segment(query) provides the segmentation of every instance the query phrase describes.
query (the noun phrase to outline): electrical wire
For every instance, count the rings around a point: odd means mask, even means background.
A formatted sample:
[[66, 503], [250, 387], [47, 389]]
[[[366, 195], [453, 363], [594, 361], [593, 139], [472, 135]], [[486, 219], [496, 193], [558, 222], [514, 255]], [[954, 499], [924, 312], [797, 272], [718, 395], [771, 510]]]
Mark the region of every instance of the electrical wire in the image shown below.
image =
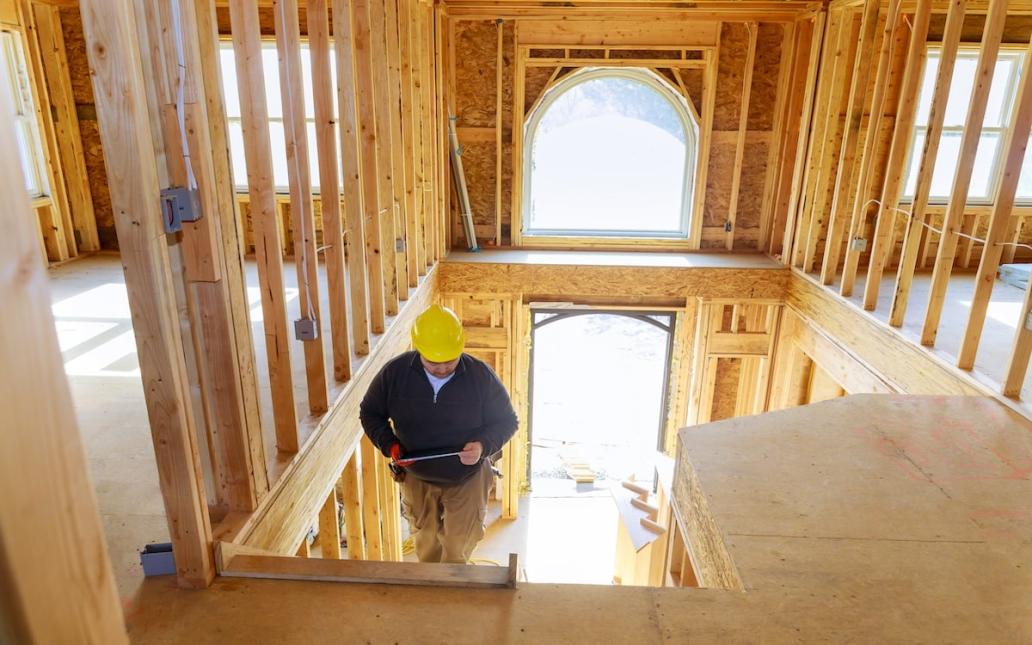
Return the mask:
[[[888, 207], [879, 200], [873, 198], [864, 203], [862, 210], [866, 210], [869, 205], [874, 204], [878, 204], [881, 208], [890, 210], [897, 214], [903, 214], [908, 220], [912, 220], [913, 216], [911, 212], [897, 207]], [[996, 242], [993, 246], [1012, 246], [1032, 250], [1032, 245], [1015, 242]], [[953, 233], [959, 237], [971, 240], [978, 243], [987, 244], [987, 240], [963, 233], [958, 231]], [[920, 222], [920, 224], [931, 231], [943, 236], [943, 230], [934, 227], [926, 222]]]

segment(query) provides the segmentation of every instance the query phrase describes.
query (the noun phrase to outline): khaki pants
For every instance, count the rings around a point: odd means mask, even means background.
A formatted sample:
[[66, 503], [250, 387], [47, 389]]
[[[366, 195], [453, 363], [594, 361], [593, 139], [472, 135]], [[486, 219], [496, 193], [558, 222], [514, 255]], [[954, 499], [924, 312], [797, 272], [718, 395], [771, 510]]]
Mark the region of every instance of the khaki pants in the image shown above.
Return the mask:
[[409, 474], [402, 484], [402, 511], [409, 522], [415, 545], [416, 553], [420, 562], [439, 562], [466, 563], [485, 532], [484, 521], [490, 488], [494, 482], [489, 460], [484, 459], [477, 473], [463, 483], [452, 486], [443, 486], [423, 481]]

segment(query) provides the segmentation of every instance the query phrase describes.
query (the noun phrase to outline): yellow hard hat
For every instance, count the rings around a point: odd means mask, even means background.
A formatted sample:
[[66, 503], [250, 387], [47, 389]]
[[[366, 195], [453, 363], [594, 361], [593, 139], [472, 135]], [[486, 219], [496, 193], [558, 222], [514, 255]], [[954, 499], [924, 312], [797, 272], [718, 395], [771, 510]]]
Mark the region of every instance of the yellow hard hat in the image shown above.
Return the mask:
[[447, 362], [458, 358], [461, 354], [464, 347], [465, 337], [461, 322], [457, 316], [451, 309], [438, 305], [433, 305], [417, 317], [411, 329], [411, 338], [413, 346], [424, 358], [432, 362]]

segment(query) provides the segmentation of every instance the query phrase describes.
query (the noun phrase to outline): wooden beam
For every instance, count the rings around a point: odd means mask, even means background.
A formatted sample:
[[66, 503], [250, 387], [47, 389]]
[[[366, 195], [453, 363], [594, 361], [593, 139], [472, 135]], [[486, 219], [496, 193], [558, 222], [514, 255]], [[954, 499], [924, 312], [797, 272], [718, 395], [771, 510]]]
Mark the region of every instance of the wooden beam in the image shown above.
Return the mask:
[[749, 32], [749, 41], [744, 70], [735, 158], [732, 174], [731, 190], [729, 202], [729, 210], [727, 218], [727, 231], [725, 237], [725, 248], [729, 251], [733, 249], [738, 203], [741, 181], [741, 174], [744, 157], [746, 134], [748, 126], [748, 117], [758, 34], [758, 23], [753, 22], [746, 25]]
[[426, 274], [426, 262], [420, 211], [422, 188], [417, 182], [416, 170], [417, 160], [418, 125], [415, 102], [418, 97], [414, 87], [416, 81], [415, 64], [415, 54], [413, 47], [411, 4], [416, 0], [398, 0], [400, 59], [402, 81], [400, 98], [402, 110], [402, 152], [405, 176], [405, 206], [409, 286], [414, 288], [418, 283], [419, 276]]
[[348, 559], [365, 559], [364, 534], [360, 494], [361, 496], [358, 462], [358, 451], [353, 451], [345, 466], [341, 478], [342, 497], [341, 501], [344, 508], [344, 517]]
[[879, 135], [886, 110], [886, 95], [891, 75], [891, 64], [897, 38], [901, 38], [906, 24], [899, 12], [900, 0], [891, 0], [885, 22], [881, 43], [870, 108], [870, 117], [860, 158], [861, 162], [856, 184], [856, 190], [848, 232], [846, 253], [839, 293], [845, 297], [852, 295], [861, 252], [859, 246], [854, 246], [854, 241], [861, 239], [865, 227], [869, 195], [873, 189], [875, 160], [878, 151]]
[[[1003, 171], [999, 180], [993, 202], [994, 206], [989, 219], [986, 237], [975, 281], [970, 310], [963, 340], [958, 355], [957, 366], [968, 371], [973, 368], [1002, 252], [1002, 245], [1012, 212], [1032, 122], [1032, 74], [1022, 74], [1003, 148]], [[1023, 58], [1023, 69], [1029, 70], [1032, 65], [1032, 40]], [[1018, 320], [1018, 328], [1024, 327], [1026, 321]]]
[[[704, 92], [699, 150], [691, 216], [691, 229], [689, 240], [692, 249], [699, 249], [701, 245], [707, 187], [707, 181], [716, 97], [716, 87], [718, 75], [720, 48], [720, 36], [722, 25], [716, 25], [717, 43], [713, 48], [705, 51], [704, 58], [707, 64], [703, 79]], [[519, 124], [522, 130], [522, 118]]]
[[356, 92], [354, 56], [352, 48], [351, 0], [332, 0], [332, 12], [335, 60], [337, 76], [337, 92], [341, 162], [343, 170], [344, 208], [346, 223], [344, 250], [350, 289], [351, 323], [354, 350], [360, 356], [368, 354], [370, 349], [370, 322], [367, 303], [367, 269], [363, 252], [365, 236], [363, 183], [360, 162], [360, 142]]
[[325, 358], [321, 333], [321, 320], [319, 289], [319, 269], [309, 164], [308, 139], [301, 60], [300, 31], [297, 0], [275, 0], [273, 9], [278, 57], [286, 159], [291, 209], [291, 219], [297, 277], [300, 318], [313, 322], [317, 330], [316, 339], [302, 342], [304, 356], [309, 412], [317, 416], [326, 411], [328, 403]]
[[[798, 25], [794, 23], [783, 26], [777, 86], [773, 116], [773, 129], [768, 147], [767, 164], [764, 182], [763, 195], [765, 196], [760, 219], [760, 231], [757, 249], [770, 248], [771, 233], [776, 207], [776, 193], [780, 173], [784, 165], [786, 153], [791, 149], [791, 145], [785, 145], [784, 140], [788, 117], [786, 106], [796, 96], [791, 94], [792, 80], [799, 58], [796, 54], [796, 48]], [[678, 70], [672, 70], [676, 77], [683, 93], [687, 94]], [[689, 100], [690, 108], [694, 114], [694, 108]]]
[[375, 562], [346, 560], [302, 559], [271, 555], [247, 555], [241, 554], [231, 557], [222, 572], [223, 576], [249, 578], [332, 582], [478, 588], [511, 588], [515, 586], [516, 555], [511, 555], [508, 567], [483, 566], [460, 564], [403, 562]]
[[503, 152], [502, 129], [502, 120], [503, 108], [502, 104], [503, 88], [503, 67], [504, 63], [503, 48], [504, 22], [501, 18], [496, 23], [496, 32], [497, 36], [495, 66], [496, 75], [495, 82], [496, 89], [495, 106], [495, 213], [495, 244], [499, 247], [502, 243], [502, 162]]
[[361, 452], [362, 505], [364, 537], [367, 560], [385, 560], [385, 553], [381, 517], [379, 462], [380, 458], [378, 451], [368, 438], [364, 436], [359, 440]]
[[1004, 379], [1002, 391], [1004, 396], [1020, 398], [1032, 352], [1032, 331], [1029, 327], [1029, 321], [1032, 317], [1032, 289], [1026, 288], [1021, 313], [1018, 318], [1011, 353], [1009, 357]]
[[963, 223], [971, 177], [973, 173], [974, 163], [981, 137], [981, 131], [1007, 14], [1008, 0], [992, 0], [983, 32], [975, 75], [975, 81], [969, 104], [958, 155], [958, 162], [948, 205], [945, 213], [929, 290], [929, 297], [920, 342], [927, 346], [934, 346], [949, 281], [956, 255], [958, 232]]
[[9, 102], [0, 102], [0, 187], [6, 202], [0, 214], [4, 234], [0, 238], [0, 298], [4, 303], [0, 334], [0, 404], [4, 412], [4, 429], [0, 434], [0, 544], [0, 641], [15, 643], [128, 643], [121, 607], [69, 389], [54, 326], [47, 274], [37, 259], [38, 246], [35, 220], [24, 187]]
[[918, 0], [917, 8], [913, 18], [910, 40], [888, 161], [879, 201], [877, 221], [864, 293], [864, 310], [876, 309], [882, 273], [893, 248], [894, 227], [897, 216], [895, 209], [898, 205], [906, 175], [906, 164], [915, 120], [926, 50], [926, 40], [930, 20], [931, 0]]
[[821, 282], [826, 285], [832, 282], [837, 272], [847, 205], [851, 202], [854, 184], [854, 167], [860, 130], [865, 108], [865, 102], [871, 58], [873, 54], [878, 23], [880, 0], [865, 0], [860, 29], [860, 40], [853, 66], [836, 177], [833, 185], [827, 236], [821, 271]]
[[947, 18], [938, 67], [936, 81], [931, 99], [925, 135], [925, 141], [921, 156], [913, 201], [911, 205], [910, 216], [904, 227], [904, 235], [897, 273], [897, 279], [889, 315], [889, 324], [896, 327], [902, 326], [918, 256], [919, 242], [924, 232], [925, 214], [945, 119], [945, 115], [965, 14], [966, 0], [952, 0]]
[[338, 518], [336, 489], [331, 489], [326, 501], [320, 511], [318, 521], [319, 528], [318, 532], [322, 558], [327, 559], [341, 559], [339, 522]]
[[338, 175], [337, 139], [335, 129], [338, 123], [334, 108], [334, 88], [332, 82], [329, 22], [327, 0], [308, 0], [306, 8], [307, 27], [311, 60], [311, 67], [323, 235], [324, 261], [328, 290], [334, 379], [338, 382], [345, 382], [351, 378], [351, 347], [347, 306], [347, 289], [345, 275], [345, 254], [344, 230], [341, 211], [341, 196]]
[[385, 21], [387, 56], [387, 61], [389, 76], [389, 122], [392, 142], [391, 151], [392, 176], [394, 185], [393, 215], [395, 223], [397, 286], [399, 300], [408, 300], [409, 288], [416, 286], [418, 279], [415, 270], [410, 277], [410, 262], [409, 257], [412, 232], [408, 211], [408, 179], [405, 172], [404, 149], [404, 142], [402, 130], [402, 113], [405, 107], [401, 102], [402, 83], [403, 79], [401, 69], [398, 0], [385, 0]]
[[378, 145], [384, 144], [383, 153], [387, 152], [389, 143], [378, 140], [375, 115], [374, 68], [370, 29], [369, 0], [349, 0], [345, 3], [349, 8], [351, 15], [351, 44], [354, 63], [354, 81], [357, 98], [362, 204], [364, 223], [366, 264], [368, 271], [368, 285], [370, 324], [373, 333], [379, 334], [385, 331], [385, 305], [390, 299], [387, 290], [388, 273], [393, 273], [393, 263], [388, 263], [385, 269], [382, 254], [381, 211], [387, 207], [381, 200], [387, 195], [381, 193], [381, 180], [378, 163]]
[[59, 11], [58, 7], [34, 2], [32, 6], [42, 62], [50, 99], [55, 115], [55, 131], [59, 154], [59, 160], [65, 180], [78, 252], [100, 251], [100, 246], [90, 186], [85, 165], [85, 158], [72, 89]]
[[255, 229], [255, 249], [258, 269], [268, 365], [272, 394], [273, 416], [278, 448], [286, 452], [296, 452], [299, 448], [286, 310], [281, 247], [274, 187], [271, 142], [262, 62], [259, 18], [256, 5], [246, 0], [230, 0], [230, 12], [243, 137], [251, 211]]
[[207, 587], [214, 575], [211, 532], [196, 443], [195, 425], [189, 401], [183, 345], [180, 333], [164, 231], [160, 225], [158, 182], [143, 84], [143, 74], [132, 4], [128, 1], [86, 0], [81, 7], [101, 135], [105, 146], [108, 177], [127, 288], [158, 471], [180, 584]]

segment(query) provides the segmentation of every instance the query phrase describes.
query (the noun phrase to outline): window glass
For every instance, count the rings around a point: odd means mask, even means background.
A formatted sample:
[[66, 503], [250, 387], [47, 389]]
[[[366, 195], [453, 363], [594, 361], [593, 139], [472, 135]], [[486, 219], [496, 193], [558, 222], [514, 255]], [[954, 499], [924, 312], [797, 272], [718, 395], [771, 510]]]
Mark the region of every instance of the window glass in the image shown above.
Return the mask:
[[8, 31], [0, 31], [0, 63], [3, 67], [0, 73], [3, 78], [2, 100], [7, 102], [14, 114], [15, 138], [23, 174], [25, 187], [30, 197], [39, 197], [46, 194], [47, 188], [42, 149], [28, 75], [19, 37], [16, 33]]
[[687, 214], [691, 197], [689, 180], [693, 173], [695, 132], [682, 98], [657, 76], [642, 70], [587, 70], [573, 75], [551, 90], [528, 124], [528, 150], [529, 155], [525, 226], [529, 235], [599, 235], [683, 237], [687, 235]]

